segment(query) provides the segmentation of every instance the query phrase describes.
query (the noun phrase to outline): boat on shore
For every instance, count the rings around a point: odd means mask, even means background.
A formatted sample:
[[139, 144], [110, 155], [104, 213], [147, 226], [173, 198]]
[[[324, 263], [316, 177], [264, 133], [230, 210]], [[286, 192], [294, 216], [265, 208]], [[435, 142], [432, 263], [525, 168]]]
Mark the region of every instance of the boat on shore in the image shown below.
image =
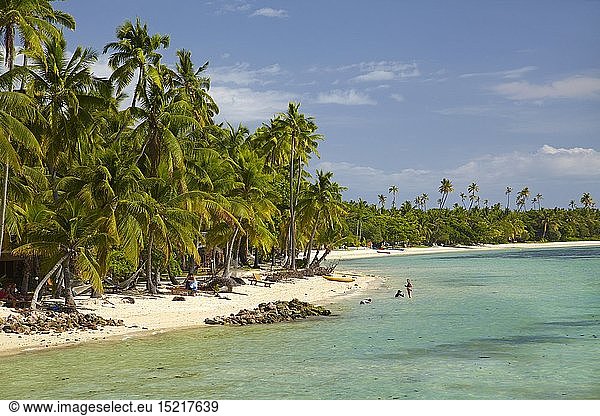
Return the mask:
[[347, 276], [342, 276], [326, 275], [321, 276], [326, 279], [331, 281], [346, 282], [353, 282], [355, 279], [353, 277]]

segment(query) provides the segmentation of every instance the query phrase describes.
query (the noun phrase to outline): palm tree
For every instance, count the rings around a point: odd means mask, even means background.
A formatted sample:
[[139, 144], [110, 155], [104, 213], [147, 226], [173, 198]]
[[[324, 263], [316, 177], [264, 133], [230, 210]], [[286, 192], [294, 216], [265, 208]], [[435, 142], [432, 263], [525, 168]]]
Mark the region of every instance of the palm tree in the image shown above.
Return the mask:
[[306, 164], [312, 153], [316, 153], [317, 141], [322, 139], [322, 135], [316, 134], [317, 127], [312, 118], [305, 116], [298, 111], [299, 104], [290, 102], [288, 106], [288, 111], [278, 115], [272, 124], [274, 128], [273, 134], [280, 136], [285, 141], [290, 143], [289, 166], [289, 205], [290, 213], [289, 238], [290, 244], [289, 248], [290, 268], [296, 270], [296, 210], [302, 177], [303, 167]]
[[381, 211], [383, 214], [384, 207], [385, 209], [386, 196], [382, 194], [379, 194], [378, 197], [379, 204], [381, 204]]
[[469, 212], [477, 198], [477, 195], [476, 195], [479, 190], [477, 183], [473, 182], [468, 186], [469, 199], [470, 201]]
[[362, 228], [363, 218], [365, 214], [368, 207], [368, 203], [360, 198], [359, 199], [357, 205], [357, 210], [356, 210], [358, 215], [357, 222], [356, 234], [359, 240], [359, 245], [362, 240]]
[[524, 187], [517, 195], [518, 204], [521, 210], [525, 205], [527, 200], [530, 196], [530, 192], [528, 187]]
[[315, 183], [310, 185], [304, 195], [299, 208], [302, 214], [310, 220], [312, 220], [312, 229], [309, 240], [306, 259], [308, 267], [311, 263], [311, 253], [314, 240], [319, 227], [333, 228], [340, 223], [342, 217], [345, 212], [343, 205], [341, 192], [345, 189], [332, 180], [333, 176], [332, 172], [316, 171], [317, 176]]
[[57, 258], [62, 265], [62, 278], [64, 282], [64, 288], [65, 306], [76, 307], [71, 290], [73, 280], [79, 277], [85, 281], [89, 281], [96, 290], [102, 292], [102, 283], [95, 248], [98, 238], [103, 238], [98, 231], [97, 223], [98, 217], [87, 210], [78, 200], [67, 200], [61, 202], [57, 210], [51, 213], [38, 224], [34, 224], [28, 234], [28, 242], [15, 249], [14, 253], [18, 255], [35, 255], [50, 259], [52, 264], [57, 263]]
[[134, 76], [136, 71], [138, 72], [138, 77], [132, 99], [132, 107], [136, 107], [136, 100], [146, 89], [146, 85], [148, 78], [148, 68], [159, 63], [162, 55], [155, 51], [161, 48], [168, 48], [170, 41], [169, 36], [157, 34], [149, 35], [147, 25], [141, 23], [139, 18], [137, 18], [135, 24], [128, 20], [117, 28], [116, 36], [118, 41], [112, 42], [106, 45], [103, 50], [104, 54], [110, 50], [114, 51], [110, 57], [108, 63], [114, 71], [110, 80], [115, 82], [117, 86], [117, 92], [120, 93], [130, 83]]
[[575, 200], [571, 200], [569, 203], [569, 207], [573, 210], [576, 208], [576, 204]]
[[541, 210], [541, 202], [543, 198], [543, 195], [541, 193], [537, 193], [539, 194], [536, 194], [535, 198], [537, 202], [538, 206], [538, 210]]
[[505, 193], [507, 196], [507, 203], [506, 207], [508, 211], [509, 210], [510, 200], [510, 195], [513, 189], [512, 187], [508, 186], [507, 185], [505, 192]]
[[67, 57], [67, 45], [64, 38], [48, 40], [44, 45], [44, 55], [33, 55], [32, 65], [26, 68], [14, 69], [30, 79], [27, 88], [36, 99], [45, 123], [40, 129], [41, 145], [45, 154], [50, 173], [55, 179], [59, 174], [63, 174], [74, 161], [80, 162], [93, 152], [94, 143], [86, 132], [95, 120], [95, 112], [108, 105], [98, 92], [109, 87], [105, 81], [93, 76], [91, 68], [97, 59], [97, 54], [92, 49], [77, 47], [71, 56]]
[[[132, 109], [132, 113], [139, 123], [134, 130], [134, 135], [143, 140], [137, 160], [141, 165], [146, 176], [151, 177], [157, 177], [161, 164], [165, 164], [165, 168], [169, 174], [185, 171], [184, 157], [180, 137], [201, 126], [195, 118], [191, 107], [179, 97], [175, 89], [171, 89], [167, 80], [173, 73], [162, 65], [147, 67], [148, 79], [145, 83], [145, 88], [138, 91], [141, 106]], [[183, 186], [183, 177], [180, 175], [180, 186]]]
[[423, 204], [424, 211], [427, 211], [427, 207], [426, 204], [429, 199], [429, 198], [428, 194], [424, 193], [421, 195], [421, 199]]
[[389, 193], [392, 193], [393, 197], [392, 204], [391, 206], [393, 210], [394, 209], [396, 205], [396, 194], [397, 194], [399, 190], [397, 186], [396, 185], [392, 185], [388, 190]]
[[460, 196], [463, 207], [464, 208], [466, 209], [465, 202], [465, 200], [467, 196], [464, 192], [462, 192], [458, 195]]
[[184, 100], [192, 105], [195, 117], [202, 127], [213, 124], [213, 117], [220, 112], [214, 100], [208, 93], [210, 86], [210, 79], [200, 75], [208, 66], [209, 62], [196, 69], [191, 59], [191, 52], [186, 50], [178, 50], [177, 53], [178, 60], [173, 80], [174, 86], [178, 89]]
[[[0, 0], [0, 36], [2, 36], [5, 55], [5, 65], [9, 72], [14, 68], [15, 53], [15, 41], [17, 37], [23, 40], [23, 49], [40, 52], [43, 41], [49, 37], [60, 38], [60, 30], [54, 25], [60, 25], [71, 29], [75, 29], [75, 22], [72, 16], [52, 8], [49, 0]], [[2, 249], [4, 233], [4, 224], [6, 211], [9, 168], [11, 164], [15, 166], [14, 152], [10, 161], [11, 151], [7, 150], [10, 145], [10, 136], [0, 134], [1, 141], [3, 136], [8, 145], [3, 148], [6, 155], [3, 161], [5, 165], [4, 176], [3, 201], [0, 228], [0, 253]], [[20, 137], [15, 137], [16, 140], [22, 140], [29, 135], [22, 128], [15, 131]], [[7, 84], [9, 91], [13, 89], [13, 79], [12, 75]], [[9, 118], [14, 108], [4, 107], [9, 112], [3, 111]], [[4, 126], [13, 123], [15, 119], [11, 120], [7, 119], [3, 122]], [[5, 95], [4, 99], [12, 99], [15, 105], [17, 97], [8, 98]], [[24, 65], [26, 65], [26, 55], [24, 55]]]
[[422, 206], [423, 204], [421, 196], [419, 195], [414, 198], [414, 202], [415, 208], [423, 209]]
[[594, 206], [595, 204], [592, 197], [590, 193], [587, 192], [583, 194], [580, 200], [580, 201], [583, 205], [585, 209], [588, 209]]
[[4, 239], [6, 213], [8, 197], [9, 167], [16, 171], [21, 171], [21, 159], [13, 145], [18, 144], [22, 146], [36, 156], [41, 158], [41, 152], [40, 147], [36, 138], [32, 133], [19, 119], [30, 119], [34, 116], [31, 110], [33, 103], [28, 97], [21, 93], [13, 92], [0, 92], [0, 148], [4, 154], [4, 170], [3, 193], [0, 232], [0, 254], [2, 250]]
[[446, 178], [441, 179], [441, 184], [438, 190], [441, 194], [442, 195], [439, 202], [440, 209], [443, 209], [444, 206], [446, 201], [449, 194], [450, 193], [454, 191], [451, 181]]
[[61, 38], [60, 30], [55, 25], [59, 25], [71, 29], [75, 29], [75, 20], [69, 14], [53, 9], [50, 0], [0, 0], [0, 36], [3, 36], [3, 43], [5, 55], [5, 65], [9, 71], [13, 69], [16, 55], [15, 46], [16, 37], [22, 39], [24, 52], [31, 51], [41, 54], [43, 42], [49, 38]]

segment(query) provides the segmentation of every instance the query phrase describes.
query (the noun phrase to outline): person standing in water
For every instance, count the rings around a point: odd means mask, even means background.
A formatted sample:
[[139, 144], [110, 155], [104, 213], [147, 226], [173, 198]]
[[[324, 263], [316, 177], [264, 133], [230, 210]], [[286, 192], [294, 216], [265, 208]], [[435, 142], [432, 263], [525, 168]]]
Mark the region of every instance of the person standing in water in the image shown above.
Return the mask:
[[405, 285], [408, 297], [408, 298], [412, 298], [412, 291], [413, 287], [411, 282], [410, 279], [407, 279], [407, 281], [406, 285]]

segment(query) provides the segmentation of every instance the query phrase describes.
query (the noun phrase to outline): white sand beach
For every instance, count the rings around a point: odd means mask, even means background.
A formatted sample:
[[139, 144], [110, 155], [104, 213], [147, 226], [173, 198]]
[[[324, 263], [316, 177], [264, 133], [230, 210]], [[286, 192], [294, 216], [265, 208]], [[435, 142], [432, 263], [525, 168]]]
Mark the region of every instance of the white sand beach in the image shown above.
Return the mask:
[[[204, 326], [204, 319], [236, 313], [242, 309], [253, 309], [261, 303], [280, 300], [289, 301], [295, 298], [307, 302], [323, 306], [329, 305], [344, 297], [357, 295], [363, 291], [378, 284], [378, 279], [372, 276], [360, 276], [352, 283], [333, 282], [317, 276], [304, 279], [294, 279], [292, 283], [278, 282], [269, 287], [250, 285], [234, 286], [234, 293], [221, 293], [221, 298], [207, 295], [185, 296], [185, 301], [174, 301], [171, 293], [157, 296], [137, 296], [134, 304], [124, 303], [122, 295], [107, 294], [101, 299], [92, 299], [87, 296], [77, 297], [76, 302], [81, 313], [94, 313], [105, 318], [122, 319], [125, 325], [118, 327], [105, 327], [101, 330], [93, 331], [71, 331], [62, 333], [23, 335], [0, 332], [0, 355], [10, 355], [28, 351], [80, 344], [85, 342], [120, 339], [125, 339], [135, 336], [154, 335], [171, 330]], [[0, 307], [0, 318], [15, 312], [9, 308]]]
[[[277, 283], [268, 288], [260, 286], [246, 285], [234, 287], [234, 293], [222, 293], [226, 299], [206, 295], [186, 296], [183, 302], [172, 301], [173, 295], [164, 290], [165, 294], [157, 296], [137, 296], [134, 304], [124, 303], [122, 295], [105, 295], [103, 299], [91, 299], [85, 296], [75, 298], [81, 313], [94, 313], [105, 318], [122, 319], [126, 325], [119, 327], [105, 327], [101, 330], [93, 331], [72, 331], [61, 333], [26, 335], [0, 333], [0, 355], [9, 355], [23, 352], [63, 346], [69, 346], [94, 341], [126, 339], [135, 336], [156, 335], [166, 331], [187, 328], [205, 326], [204, 319], [236, 313], [242, 309], [253, 309], [260, 303], [280, 300], [288, 301], [294, 298], [323, 306], [328, 306], [343, 298], [350, 296], [358, 296], [367, 289], [376, 288], [383, 280], [376, 277], [360, 275], [353, 284], [329, 281], [317, 276], [305, 279], [296, 279], [291, 283]], [[449, 247], [433, 247], [409, 248], [402, 250], [391, 250], [381, 253], [373, 249], [360, 248], [332, 251], [327, 260], [343, 260], [400, 255], [418, 255], [459, 252], [511, 249], [600, 246], [600, 241], [579, 241], [577, 242], [534, 243]], [[9, 308], [0, 307], [0, 318], [15, 312]]]
[[446, 247], [442, 246], [430, 247], [412, 247], [400, 250], [379, 250], [364, 248], [351, 248], [344, 250], [334, 250], [328, 255], [327, 260], [347, 260], [365, 258], [392, 256], [396, 256], [450, 253], [472, 251], [485, 251], [509, 249], [529, 249], [550, 248], [573, 247], [600, 247], [600, 241], [575, 241], [571, 242], [530, 243], [496, 244], [498, 245], [487, 244], [475, 246], [462, 246]]

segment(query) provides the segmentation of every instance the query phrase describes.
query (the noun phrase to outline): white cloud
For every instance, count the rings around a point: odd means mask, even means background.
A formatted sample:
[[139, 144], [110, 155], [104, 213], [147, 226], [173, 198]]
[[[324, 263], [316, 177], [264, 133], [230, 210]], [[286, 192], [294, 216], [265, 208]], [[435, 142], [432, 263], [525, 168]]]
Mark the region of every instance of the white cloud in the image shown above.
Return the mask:
[[232, 123], [256, 121], [268, 121], [274, 114], [286, 111], [289, 101], [297, 101], [297, 97], [290, 93], [282, 91], [258, 91], [243, 87], [241, 88], [230, 88], [223, 86], [214, 86], [210, 88], [210, 93], [219, 106], [220, 112], [219, 119], [226, 120]]
[[270, 65], [262, 68], [252, 69], [248, 63], [238, 63], [232, 66], [209, 68], [210, 75], [212, 83], [223, 84], [231, 84], [240, 86], [261, 85], [266, 85], [272, 83], [274, 78], [283, 74], [281, 67], [277, 64]]
[[398, 102], [403, 102], [405, 101], [404, 97], [400, 94], [395, 93], [390, 95], [391, 98]]
[[[109, 55], [100, 55], [98, 59], [92, 66], [92, 71], [96, 76], [104, 78], [109, 78], [112, 74], [113, 70], [108, 63]], [[68, 53], [70, 57], [73, 53]]]
[[231, 2], [226, 2], [220, 6], [220, 7], [217, 11], [218, 14], [231, 13], [235, 13], [246, 12], [250, 10], [252, 5], [243, 1], [233, 1]]
[[334, 70], [339, 71], [357, 71], [361, 74], [350, 79], [354, 82], [375, 82], [397, 80], [416, 77], [420, 76], [420, 72], [416, 63], [404, 63], [396, 61], [381, 61], [373, 62], [363, 62], [339, 67]]
[[533, 153], [516, 152], [499, 155], [487, 155], [468, 162], [448, 173], [458, 178], [464, 179], [476, 177], [492, 180], [499, 178], [513, 179], [534, 178], [543, 178], [547, 179], [558, 178], [588, 178], [595, 177], [600, 179], [600, 152], [593, 149], [576, 148], [558, 148], [548, 145], [544, 145]]
[[492, 108], [492, 107], [484, 105], [478, 106], [466, 106], [452, 107], [439, 110], [434, 110], [434, 112], [440, 114], [450, 116], [456, 116], [454, 115], [463, 116], [475, 116], [487, 114], [492, 112], [496, 115], [498, 115], [497, 111]]
[[316, 102], [322, 104], [329, 104], [352, 105], [374, 105], [377, 103], [367, 95], [357, 91], [353, 89], [350, 90], [335, 90], [325, 93], [320, 93], [317, 98]]
[[600, 96], [600, 78], [579, 76], [576, 76], [546, 84], [532, 84], [525, 81], [505, 83], [493, 87], [492, 90], [499, 94], [504, 96], [509, 99], [520, 101], [525, 100], [539, 100], [555, 98], [591, 98]]
[[489, 72], [469, 73], [460, 75], [459, 78], [466, 78], [486, 76], [499, 76], [503, 78], [510, 79], [514, 79], [521, 78], [525, 74], [532, 71], [539, 69], [534, 66], [526, 66], [520, 68], [508, 70]]
[[[396, 184], [400, 189], [397, 201], [412, 200], [415, 196], [424, 192], [429, 194], [431, 206], [435, 205], [440, 179], [446, 177], [453, 182], [455, 191], [451, 196], [449, 203], [460, 203], [459, 192], [466, 192], [467, 185], [474, 181], [480, 184], [482, 199], [505, 203], [504, 189], [509, 185], [516, 187], [529, 186], [532, 190], [544, 192], [548, 204], [552, 204], [552, 192], [567, 194], [572, 198], [584, 191], [596, 193], [600, 182], [600, 152], [594, 149], [577, 147], [569, 148], [562, 148], [545, 145], [533, 152], [516, 152], [483, 156], [470, 160], [455, 168], [434, 170], [403, 169], [395, 172], [348, 162], [333, 162], [323, 161], [317, 164], [316, 168], [332, 171], [339, 183], [349, 188], [346, 193], [349, 198], [361, 197], [375, 203], [377, 199], [377, 194], [386, 194], [389, 185]], [[555, 200], [556, 204], [565, 206], [569, 201]]]
[[352, 78], [352, 81], [359, 82], [386, 81], [395, 79], [396, 76], [394, 72], [390, 71], [379, 70], [375, 70]]
[[288, 13], [286, 10], [280, 9], [266, 8], [262, 8], [257, 10], [251, 14], [251, 17], [261, 16], [265, 17], [278, 18], [284, 18], [288, 17]]
[[401, 188], [397, 198], [397, 201], [413, 198], [417, 190], [422, 190], [429, 187], [429, 182], [432, 182], [431, 171], [410, 169], [406, 169], [396, 172], [387, 172], [381, 169], [375, 168], [369, 166], [359, 165], [348, 162], [335, 162], [323, 161], [316, 164], [315, 168], [318, 169], [334, 172], [335, 180], [344, 186], [348, 187], [347, 195], [351, 198], [356, 198], [355, 194], [376, 203], [376, 198], [377, 194], [382, 193], [387, 195], [389, 186], [396, 184]]

